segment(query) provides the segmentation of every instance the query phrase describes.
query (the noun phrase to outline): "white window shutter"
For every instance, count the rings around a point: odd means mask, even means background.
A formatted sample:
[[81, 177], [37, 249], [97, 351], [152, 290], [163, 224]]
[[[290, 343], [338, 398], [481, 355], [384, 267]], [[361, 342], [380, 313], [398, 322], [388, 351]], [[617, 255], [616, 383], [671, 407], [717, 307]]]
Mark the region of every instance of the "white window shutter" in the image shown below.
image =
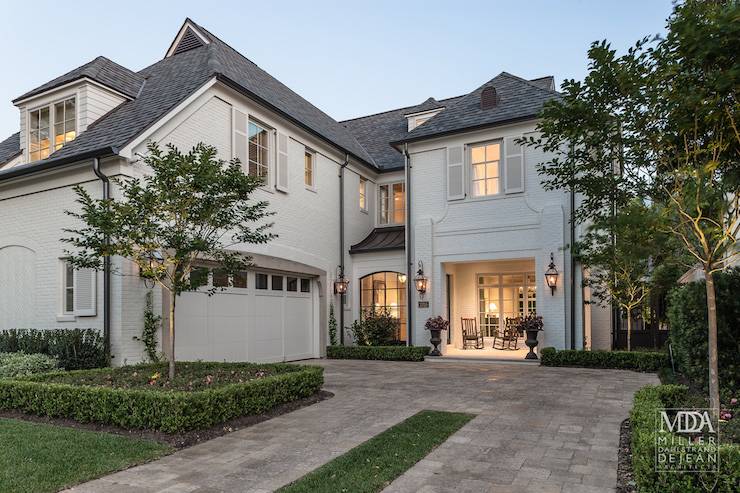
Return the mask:
[[459, 200], [465, 198], [465, 189], [463, 147], [461, 146], [447, 148], [447, 196], [448, 200]]
[[246, 114], [234, 108], [234, 116], [233, 120], [234, 124], [233, 133], [233, 157], [239, 159], [242, 168], [248, 175], [249, 167], [248, 140], [248, 136], [247, 132], [248, 128], [247, 122], [248, 120]]
[[74, 314], [77, 316], [96, 316], [96, 284], [97, 272], [93, 269], [83, 268], [85, 269], [78, 269], [74, 271]]
[[277, 165], [276, 188], [281, 191], [286, 192], [288, 191], [289, 177], [288, 168], [288, 135], [281, 133], [277, 133], [277, 146], [278, 150], [277, 157]]
[[505, 193], [515, 193], [524, 191], [524, 156], [523, 147], [514, 141], [522, 136], [509, 136], [504, 139], [505, 165]]

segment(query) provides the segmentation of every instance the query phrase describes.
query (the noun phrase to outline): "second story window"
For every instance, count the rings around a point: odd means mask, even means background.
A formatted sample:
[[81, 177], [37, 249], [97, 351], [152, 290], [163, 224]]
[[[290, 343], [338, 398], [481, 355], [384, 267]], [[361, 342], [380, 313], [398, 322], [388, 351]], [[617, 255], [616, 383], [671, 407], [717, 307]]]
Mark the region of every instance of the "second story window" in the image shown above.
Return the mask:
[[313, 153], [307, 150], [304, 154], [304, 182], [307, 187], [313, 189], [315, 185], [315, 180], [314, 176], [315, 172], [315, 157]]
[[47, 158], [53, 151], [60, 149], [64, 144], [73, 140], [76, 136], [76, 102], [74, 97], [50, 105], [42, 107], [29, 112], [29, 144], [30, 160], [34, 161]]
[[472, 168], [472, 185], [471, 189], [473, 197], [478, 197], [498, 194], [500, 191], [500, 142], [493, 142], [484, 144], [474, 145], [470, 147], [470, 156]]
[[404, 224], [405, 220], [405, 190], [404, 183], [401, 182], [397, 183], [379, 185], [379, 201], [378, 208], [379, 214], [378, 223], [381, 225]]
[[270, 148], [270, 132], [260, 124], [250, 121], [248, 130], [249, 148], [249, 175], [260, 177], [266, 182], [268, 181]]
[[359, 182], [359, 206], [362, 211], [368, 211], [367, 196], [367, 179], [363, 177], [360, 177]]

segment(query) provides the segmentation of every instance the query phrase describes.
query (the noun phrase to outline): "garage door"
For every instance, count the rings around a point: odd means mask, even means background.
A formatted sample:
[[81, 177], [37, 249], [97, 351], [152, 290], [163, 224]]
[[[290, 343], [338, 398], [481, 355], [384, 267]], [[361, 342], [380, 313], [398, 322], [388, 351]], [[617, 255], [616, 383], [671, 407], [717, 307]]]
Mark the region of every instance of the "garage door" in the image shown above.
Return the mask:
[[298, 360], [316, 357], [314, 345], [318, 326], [318, 295], [313, 278], [294, 274], [247, 272], [231, 278], [218, 271], [211, 271], [208, 286], [226, 287], [211, 296], [207, 295], [206, 289], [180, 295], [176, 310], [176, 356], [181, 360], [241, 361], [270, 362]]

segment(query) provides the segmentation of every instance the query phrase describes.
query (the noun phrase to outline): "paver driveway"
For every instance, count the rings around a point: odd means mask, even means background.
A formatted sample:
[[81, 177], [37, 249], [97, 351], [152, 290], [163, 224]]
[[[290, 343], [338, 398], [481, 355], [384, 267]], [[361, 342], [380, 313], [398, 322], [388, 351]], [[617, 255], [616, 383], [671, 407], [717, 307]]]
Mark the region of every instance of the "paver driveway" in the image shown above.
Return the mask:
[[431, 409], [473, 412], [478, 416], [387, 488], [388, 492], [603, 492], [615, 490], [619, 425], [628, 414], [634, 392], [643, 385], [658, 383], [655, 375], [627, 371], [553, 368], [517, 364], [428, 362], [322, 361], [311, 362], [325, 367], [326, 389], [336, 393], [331, 399], [181, 451], [157, 461], [114, 474], [72, 489], [77, 492], [169, 492], [266, 492], [290, 482], [420, 410]]

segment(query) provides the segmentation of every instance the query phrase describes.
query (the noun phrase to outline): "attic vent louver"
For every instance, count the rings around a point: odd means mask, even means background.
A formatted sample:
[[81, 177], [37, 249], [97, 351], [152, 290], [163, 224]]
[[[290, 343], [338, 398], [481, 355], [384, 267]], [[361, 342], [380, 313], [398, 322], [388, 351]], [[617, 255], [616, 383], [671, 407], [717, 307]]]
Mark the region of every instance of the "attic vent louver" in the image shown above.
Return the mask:
[[497, 93], [495, 87], [487, 87], [482, 90], [481, 95], [481, 100], [480, 105], [483, 110], [489, 109], [494, 107], [497, 105], [498, 99]]
[[204, 42], [188, 27], [179, 42], [172, 54], [172, 55], [176, 55], [199, 47], [204, 46]]

